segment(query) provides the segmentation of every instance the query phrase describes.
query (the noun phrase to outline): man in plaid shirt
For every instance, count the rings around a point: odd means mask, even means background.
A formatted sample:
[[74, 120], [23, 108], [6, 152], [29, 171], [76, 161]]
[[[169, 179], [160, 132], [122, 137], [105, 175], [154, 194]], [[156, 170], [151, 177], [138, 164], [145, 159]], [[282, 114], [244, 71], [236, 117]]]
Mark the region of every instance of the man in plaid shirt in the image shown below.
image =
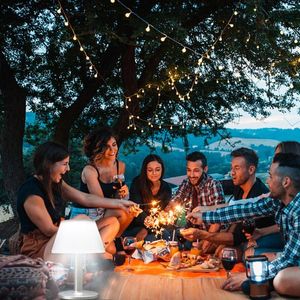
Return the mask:
[[[269, 263], [269, 277], [270, 279], [275, 277], [274, 282], [275, 289], [280, 285], [280, 278], [278, 279], [276, 275], [282, 270], [289, 272], [287, 268], [299, 265], [300, 261], [300, 156], [295, 154], [287, 153], [280, 153], [275, 155], [269, 171], [269, 177], [267, 181], [270, 191], [270, 197], [260, 200], [255, 203], [250, 203], [230, 206], [212, 211], [208, 212], [194, 211], [187, 216], [192, 223], [199, 224], [205, 223], [209, 224], [214, 223], [227, 223], [240, 221], [245, 218], [271, 215], [275, 214], [275, 219], [281, 230], [285, 244], [283, 252]], [[224, 289], [233, 290], [240, 289], [242, 282], [247, 279], [245, 274], [235, 274], [226, 280], [223, 286]], [[295, 277], [300, 272], [298, 267], [295, 272], [294, 281], [290, 284], [291, 288], [285, 293], [295, 296], [300, 296], [300, 276]]]
[[[208, 168], [207, 163], [207, 159], [203, 153], [196, 151], [187, 155], [186, 160], [187, 178], [182, 182], [173, 198], [171, 200], [168, 206], [171, 207], [177, 204], [181, 204], [190, 213], [196, 206], [210, 206], [220, 204], [225, 202], [224, 195], [221, 183], [213, 179], [211, 176], [207, 175]], [[213, 252], [216, 246], [205, 240], [202, 245], [202, 251], [208, 253]], [[220, 224], [212, 224], [207, 231], [211, 232], [217, 232], [220, 228]], [[189, 249], [192, 243], [185, 243], [185, 248]], [[207, 228], [203, 225], [201, 225], [202, 230]]]
[[187, 163], [186, 167], [187, 169], [187, 178], [180, 185], [176, 193], [171, 200], [171, 202], [179, 203], [185, 207], [189, 211], [190, 211], [197, 206], [210, 206], [218, 204], [224, 203], [224, 195], [222, 187], [220, 182], [213, 179], [211, 176], [207, 175], [208, 168], [207, 164], [207, 160], [204, 154], [200, 152], [196, 151], [187, 155], [186, 159]]

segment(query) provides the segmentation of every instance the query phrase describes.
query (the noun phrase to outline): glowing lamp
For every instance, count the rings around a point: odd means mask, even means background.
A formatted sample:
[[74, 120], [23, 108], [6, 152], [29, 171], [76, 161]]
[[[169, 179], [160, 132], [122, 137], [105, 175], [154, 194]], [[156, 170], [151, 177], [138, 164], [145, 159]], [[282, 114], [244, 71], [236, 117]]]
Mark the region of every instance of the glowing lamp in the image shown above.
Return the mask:
[[57, 232], [52, 251], [52, 253], [61, 254], [72, 254], [75, 256], [74, 275], [74, 290], [61, 291], [59, 294], [60, 299], [97, 299], [98, 293], [91, 291], [83, 290], [83, 260], [85, 254], [98, 253], [104, 253], [105, 251], [96, 223], [94, 221], [85, 219], [73, 219], [71, 220], [62, 221]]
[[246, 260], [246, 274], [250, 281], [250, 299], [257, 299], [261, 300], [270, 298], [269, 283], [267, 278], [268, 274], [268, 260], [266, 256], [262, 255], [258, 255], [256, 256], [248, 256]]

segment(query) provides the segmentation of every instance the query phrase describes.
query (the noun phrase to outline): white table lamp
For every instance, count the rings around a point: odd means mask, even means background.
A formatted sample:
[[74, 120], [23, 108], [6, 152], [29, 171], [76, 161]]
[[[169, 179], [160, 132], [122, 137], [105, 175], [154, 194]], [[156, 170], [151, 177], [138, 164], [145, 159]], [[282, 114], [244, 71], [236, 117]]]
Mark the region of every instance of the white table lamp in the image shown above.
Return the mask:
[[91, 291], [83, 290], [83, 255], [90, 253], [104, 253], [105, 250], [95, 221], [83, 219], [74, 219], [61, 222], [56, 236], [52, 250], [52, 253], [63, 254], [75, 254], [74, 277], [74, 290], [63, 291], [58, 294], [61, 299], [95, 299], [98, 295], [98, 293]]

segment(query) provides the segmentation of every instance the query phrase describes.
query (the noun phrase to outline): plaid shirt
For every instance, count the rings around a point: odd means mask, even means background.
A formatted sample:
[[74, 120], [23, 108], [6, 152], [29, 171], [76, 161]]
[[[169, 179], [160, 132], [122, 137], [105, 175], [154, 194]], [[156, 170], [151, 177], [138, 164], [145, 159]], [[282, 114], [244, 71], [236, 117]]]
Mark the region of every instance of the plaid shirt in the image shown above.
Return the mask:
[[275, 214], [275, 221], [279, 226], [285, 241], [285, 245], [282, 254], [276, 259], [269, 263], [269, 278], [273, 278], [281, 270], [288, 267], [299, 265], [300, 261], [300, 191], [289, 204], [285, 206], [278, 200], [267, 198], [254, 203], [249, 203], [238, 205], [229, 206], [225, 208], [220, 208], [215, 211], [205, 212], [202, 213], [202, 218], [205, 223], [224, 223], [240, 221], [245, 218], [270, 215]]
[[210, 176], [205, 173], [203, 173], [201, 180], [198, 185], [194, 186], [191, 184], [188, 178], [183, 181], [179, 187], [171, 201], [179, 202], [180, 204], [185, 206], [185, 207], [189, 212], [192, 208], [192, 204], [193, 192], [196, 188], [197, 196], [198, 206], [210, 206], [223, 203], [225, 202], [224, 197], [222, 186], [220, 182], [215, 180]]

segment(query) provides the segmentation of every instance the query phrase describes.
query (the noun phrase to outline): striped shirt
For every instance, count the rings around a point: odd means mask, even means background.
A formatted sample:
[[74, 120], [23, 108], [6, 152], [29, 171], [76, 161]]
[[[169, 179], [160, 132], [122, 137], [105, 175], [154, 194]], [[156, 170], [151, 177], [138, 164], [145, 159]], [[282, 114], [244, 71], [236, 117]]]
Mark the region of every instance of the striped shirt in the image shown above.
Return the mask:
[[268, 278], [273, 278], [282, 269], [292, 266], [298, 266], [300, 259], [300, 191], [286, 207], [281, 201], [270, 198], [266, 198], [253, 203], [249, 203], [238, 205], [234, 205], [218, 209], [216, 211], [204, 212], [202, 214], [202, 218], [205, 223], [223, 223], [236, 222], [246, 218], [271, 215], [275, 214], [275, 221], [279, 226], [284, 239], [285, 245], [283, 251], [279, 257], [269, 263], [269, 273]]

